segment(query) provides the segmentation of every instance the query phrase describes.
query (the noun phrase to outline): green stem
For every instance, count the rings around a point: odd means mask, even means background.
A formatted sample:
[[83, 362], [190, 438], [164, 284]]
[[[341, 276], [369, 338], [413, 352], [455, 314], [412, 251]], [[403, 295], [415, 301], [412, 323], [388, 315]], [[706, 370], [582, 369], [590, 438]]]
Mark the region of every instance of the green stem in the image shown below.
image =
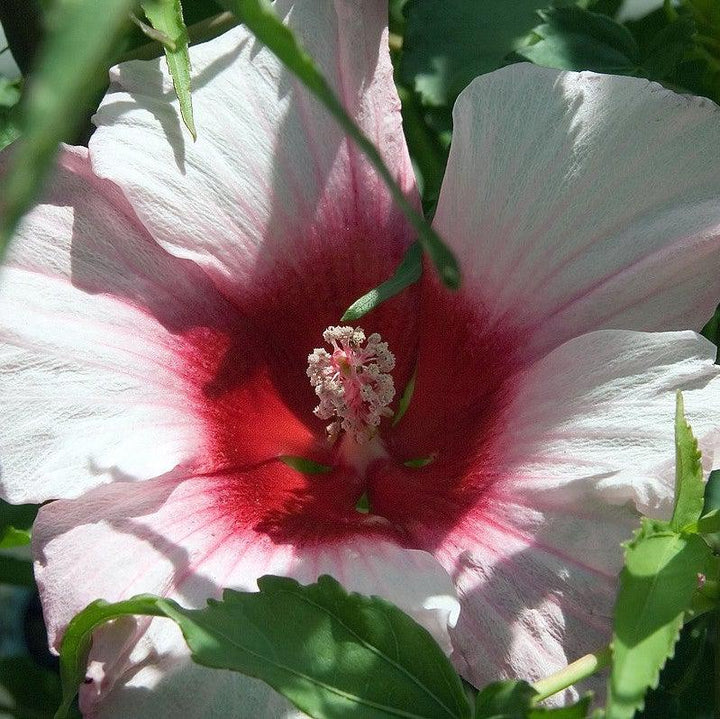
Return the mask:
[[583, 679], [595, 673], [610, 663], [612, 654], [610, 644], [594, 653], [587, 654], [556, 673], [534, 683], [534, 687], [538, 694], [534, 701], [541, 701], [565, 689]]

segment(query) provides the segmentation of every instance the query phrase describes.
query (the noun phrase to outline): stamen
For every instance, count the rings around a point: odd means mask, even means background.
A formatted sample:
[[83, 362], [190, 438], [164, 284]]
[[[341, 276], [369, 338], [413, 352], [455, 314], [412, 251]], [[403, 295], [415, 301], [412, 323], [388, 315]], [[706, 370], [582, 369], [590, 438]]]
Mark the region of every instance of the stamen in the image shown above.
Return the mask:
[[327, 426], [328, 438], [334, 443], [341, 431], [345, 431], [359, 444], [369, 441], [376, 433], [382, 417], [393, 415], [388, 406], [392, 401], [395, 393], [393, 380], [389, 372], [395, 367], [395, 358], [379, 334], [373, 332], [367, 340], [362, 329], [349, 327], [329, 327], [323, 334], [323, 339], [334, 348], [332, 354], [321, 348], [314, 350], [309, 356], [307, 374], [320, 400], [313, 413], [321, 419], [337, 418]]

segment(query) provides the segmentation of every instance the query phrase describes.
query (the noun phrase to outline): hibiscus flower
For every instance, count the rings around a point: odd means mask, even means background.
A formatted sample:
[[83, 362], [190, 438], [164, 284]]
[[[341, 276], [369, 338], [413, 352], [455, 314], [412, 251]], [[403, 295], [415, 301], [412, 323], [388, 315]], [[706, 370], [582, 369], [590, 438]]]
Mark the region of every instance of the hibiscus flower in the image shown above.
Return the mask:
[[[3, 378], [2, 493], [10, 502], [53, 502], [41, 508], [34, 531], [36, 574], [53, 648], [73, 615], [99, 596], [113, 602], [146, 591], [199, 607], [226, 587], [252, 590], [263, 574], [288, 575], [307, 583], [328, 572], [351, 589], [381, 594], [411, 612], [443, 642], [463, 676], [477, 685], [505, 675], [537, 679], [607, 641], [622, 541], [636, 523], [636, 511], [666, 516], [672, 499], [674, 392], [680, 388], [709, 468], [717, 442], [720, 389], [714, 346], [696, 333], [720, 296], [719, 110], [709, 101], [678, 96], [644, 80], [558, 72], [519, 64], [475, 80], [457, 102], [452, 150], [434, 222], [461, 262], [462, 289], [449, 294], [428, 267], [421, 281], [347, 329], [338, 320], [351, 301], [392, 274], [414, 237], [375, 171], [319, 105], [245, 29], [239, 28], [191, 51], [198, 141], [193, 144], [183, 130], [164, 62], [131, 62], [112, 69], [112, 87], [99, 109], [89, 149], [65, 147], [42, 202], [23, 220], [0, 280], [0, 366]], [[278, 717], [281, 704], [253, 680], [193, 665], [178, 629], [167, 619], [125, 619], [97, 632], [80, 707], [91, 717]], [[355, 121], [375, 142], [404, 192], [418, 202], [387, 51], [386, 5], [382, 2], [277, 0], [276, 7], [315, 57]], [[414, 375], [414, 392], [404, 417], [389, 417]], [[297, 458], [322, 465], [328, 472], [302, 472]]]

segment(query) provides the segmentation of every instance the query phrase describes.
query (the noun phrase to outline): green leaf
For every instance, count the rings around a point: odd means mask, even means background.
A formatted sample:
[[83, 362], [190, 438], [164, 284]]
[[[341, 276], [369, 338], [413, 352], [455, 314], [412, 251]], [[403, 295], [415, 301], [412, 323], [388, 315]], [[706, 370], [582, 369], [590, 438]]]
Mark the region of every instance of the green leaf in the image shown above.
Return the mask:
[[[21, 719], [38, 719], [51, 716], [61, 699], [60, 679], [54, 671], [42, 667], [37, 664], [28, 656], [0, 657], [0, 694], [8, 694], [12, 701], [12, 716]], [[0, 716], [5, 716], [1, 707]]]
[[715, 509], [710, 512], [700, 517], [697, 521], [683, 527], [684, 532], [706, 534], [713, 534], [720, 531], [720, 509]]
[[476, 698], [474, 719], [542, 719], [546, 717], [553, 719], [586, 719], [593, 695], [587, 695], [575, 704], [560, 708], [549, 708], [534, 706], [538, 692], [527, 682], [521, 680], [496, 682], [489, 685], [479, 692]]
[[698, 575], [706, 573], [711, 565], [712, 551], [699, 535], [680, 535], [671, 530], [669, 524], [643, 519], [643, 525], [626, 548], [625, 566], [620, 576], [620, 587], [615, 610], [613, 644], [613, 659], [606, 712], [607, 719], [630, 719], [643, 704], [646, 690], [657, 686], [660, 671], [673, 652], [684, 618], [698, 585]]
[[[60, 656], [60, 677], [62, 685], [62, 702], [55, 715], [55, 719], [65, 719], [67, 716], [80, 684], [84, 681], [88, 654], [91, 646], [92, 632], [98, 627], [108, 621], [128, 615], [166, 616], [164, 611], [158, 607], [159, 598], [148, 595], [140, 595], [130, 599], [112, 604], [100, 599], [92, 603], [70, 621], [62, 640]], [[164, 607], [173, 603], [164, 600]]]
[[7, 584], [21, 586], [34, 587], [35, 585], [32, 562], [3, 554], [0, 554], [0, 584]]
[[429, 634], [405, 614], [382, 599], [346, 593], [334, 579], [323, 575], [317, 584], [305, 587], [288, 578], [266, 577], [259, 580], [260, 593], [241, 593], [225, 589], [222, 602], [209, 600], [206, 610], [188, 610], [158, 602], [180, 626], [196, 661], [207, 666], [230, 669], [262, 679], [284, 695], [303, 711], [315, 717], [327, 719], [356, 715], [368, 719], [395, 717], [469, 717], [470, 711], [460, 680], [447, 659]]
[[452, 120], [450, 108], [430, 108], [422, 103], [417, 93], [401, 85], [396, 85], [402, 106], [402, 119], [403, 131], [410, 155], [418, 188], [421, 193], [424, 215], [431, 222], [438, 201], [449, 153], [449, 148], [452, 135]]
[[583, 697], [575, 704], [557, 708], [552, 708], [536, 707], [528, 713], [527, 719], [542, 719], [546, 718], [553, 719], [584, 719], [588, 717], [592, 701], [592, 694], [588, 694]]
[[345, 312], [341, 318], [341, 322], [353, 322], [377, 307], [383, 302], [400, 292], [420, 279], [422, 272], [422, 253], [420, 245], [416, 241], [408, 249], [392, 277], [377, 287], [371, 290], [353, 303]]
[[718, 346], [720, 345], [720, 305], [718, 305], [712, 317], [705, 325], [701, 331], [701, 334]]
[[675, 531], [680, 531], [685, 527], [694, 523], [698, 520], [703, 510], [705, 486], [703, 480], [703, 472], [697, 440], [685, 418], [682, 394], [678, 390], [676, 397], [675, 435], [676, 461], [675, 504], [670, 526]]
[[142, 0], [141, 6], [148, 20], [154, 28], [169, 38], [173, 42], [164, 44], [166, 58], [168, 67], [179, 102], [182, 119], [193, 138], [198, 139], [194, 122], [190, 86], [190, 59], [188, 49], [188, 40], [187, 29], [184, 22], [180, 0]]
[[352, 120], [315, 64], [313, 60], [299, 44], [290, 30], [280, 21], [267, 0], [224, 0], [224, 4], [232, 8], [238, 16], [257, 37], [263, 43], [294, 73], [305, 86], [328, 110], [366, 156], [382, 178], [396, 202], [418, 234], [418, 241], [431, 259], [445, 285], [454, 289], [459, 288], [460, 274], [456, 259], [434, 230], [416, 210], [397, 184], [377, 149]]
[[705, 540], [716, 553], [720, 553], [720, 526], [718, 526], [718, 522], [720, 514], [720, 470], [715, 470], [710, 473], [705, 488], [705, 492], [703, 514], [698, 522], [697, 531], [703, 534]]
[[0, 549], [4, 549], [21, 546], [24, 546], [30, 543], [31, 539], [31, 534], [29, 530], [20, 529], [10, 526], [5, 526], [0, 532]]
[[0, 76], [0, 150], [1, 150], [15, 140], [19, 135], [19, 129], [17, 121], [17, 110], [16, 106], [20, 98], [20, 80], [10, 80], [6, 77]]
[[399, 72], [401, 82], [419, 93], [424, 103], [435, 106], [449, 106], [465, 86], [476, 76], [494, 70], [501, 66], [506, 55], [519, 46], [523, 38], [537, 23], [536, 11], [546, 6], [549, 0], [409, 0], [405, 9], [407, 21]]
[[679, 18], [664, 27], [652, 37], [643, 53], [642, 67], [644, 76], [659, 81], [674, 77], [679, 64], [694, 50], [696, 29], [695, 24], [690, 18]]
[[29, 530], [33, 523], [38, 510], [38, 505], [12, 505], [0, 499], [0, 548], [6, 548], [23, 545], [29, 543], [31, 534]]
[[60, 663], [63, 699], [55, 719], [64, 719], [83, 679], [93, 631], [103, 623], [127, 615], [166, 616], [178, 622], [198, 664], [238, 671], [262, 679], [315, 718], [346, 717], [352, 710], [367, 719], [392, 717], [469, 718], [470, 710], [460, 679], [429, 633], [398, 609], [381, 599], [346, 593], [334, 579], [324, 576], [316, 584], [305, 587], [290, 579], [265, 576], [258, 581], [260, 592], [246, 593], [225, 590], [222, 601], [209, 600], [206, 610], [187, 610], [172, 601], [145, 595], [111, 605], [99, 599], [71, 620], [62, 641]]
[[668, 661], [661, 674], [658, 688], [648, 693], [642, 715], [644, 719], [696, 719], [713, 716], [715, 707], [714, 696], [715, 673], [713, 624], [717, 622], [716, 613], [701, 616], [685, 625], [675, 649], [675, 656]]
[[532, 707], [534, 698], [537, 694], [536, 690], [527, 682], [519, 680], [495, 682], [487, 686], [478, 693], [475, 704], [475, 719], [524, 719]]
[[11, 80], [6, 77], [0, 75], [0, 108], [11, 108], [17, 104], [20, 99], [21, 92], [19, 80]]
[[3, 191], [0, 195], [0, 260], [3, 255], [20, 218], [33, 201], [52, 162], [59, 142], [67, 137], [78, 123], [87, 103], [104, 79], [104, 70], [111, 58], [116, 39], [127, 25], [129, 14], [137, 0], [74, 0], [55, 4], [51, 30], [41, 51], [36, 70], [28, 83], [20, 125], [21, 136], [15, 144], [4, 179]]
[[621, 74], [635, 74], [640, 66], [639, 49], [631, 33], [623, 26], [604, 15], [589, 11], [576, 5], [569, 5], [545, 10], [538, 13], [545, 22], [533, 29], [529, 45], [524, 46], [515, 51], [518, 55], [538, 65], [561, 69], [586, 69], [601, 72]]

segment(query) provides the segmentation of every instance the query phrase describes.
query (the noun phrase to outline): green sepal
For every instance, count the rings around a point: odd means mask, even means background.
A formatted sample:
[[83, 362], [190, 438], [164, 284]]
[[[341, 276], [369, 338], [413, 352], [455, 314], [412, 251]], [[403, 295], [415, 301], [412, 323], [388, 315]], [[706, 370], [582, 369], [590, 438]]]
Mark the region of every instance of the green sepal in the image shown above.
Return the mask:
[[383, 302], [399, 293], [419, 280], [422, 274], [422, 249], [416, 241], [409, 247], [391, 278], [382, 283], [354, 301], [341, 318], [341, 322], [353, 322], [379, 306]]
[[277, 458], [288, 466], [304, 474], [320, 474], [329, 473], [333, 469], [331, 466], [325, 465], [303, 457], [290, 455], [282, 455]]
[[436, 455], [430, 455], [430, 456], [411, 459], [403, 462], [403, 465], [408, 468], [417, 469], [425, 467], [432, 463], [437, 459]]
[[417, 374], [417, 366], [413, 372], [405, 387], [398, 403], [398, 407], [393, 417], [392, 426], [396, 426], [404, 416], [408, 409], [414, 393]]
[[194, 139], [198, 139], [194, 121], [191, 94], [190, 62], [187, 29], [184, 22], [180, 0], [142, 0], [141, 6], [147, 18], [155, 30], [159, 31], [164, 48], [168, 67], [179, 102], [182, 120]]

